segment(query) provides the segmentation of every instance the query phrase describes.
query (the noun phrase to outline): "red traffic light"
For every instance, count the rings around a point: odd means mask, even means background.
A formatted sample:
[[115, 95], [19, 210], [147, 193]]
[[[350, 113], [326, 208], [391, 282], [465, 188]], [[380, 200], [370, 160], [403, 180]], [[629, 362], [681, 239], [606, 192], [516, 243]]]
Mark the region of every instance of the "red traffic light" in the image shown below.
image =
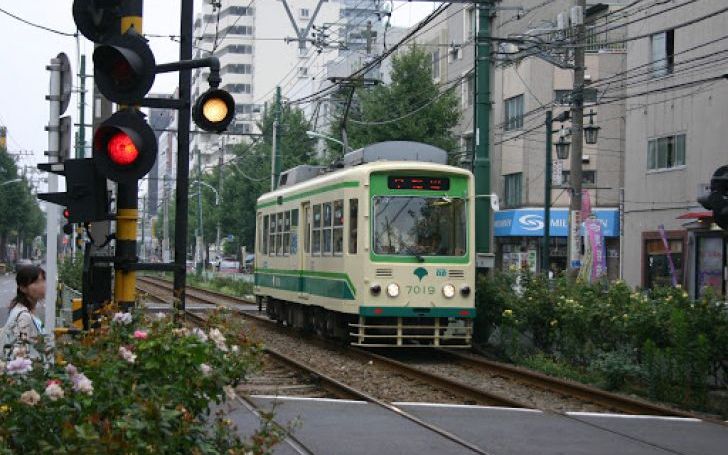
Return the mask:
[[123, 35], [110, 38], [96, 48], [93, 55], [95, 81], [100, 91], [107, 99], [120, 104], [134, 104], [142, 100], [152, 86], [156, 75], [156, 65], [154, 56], [145, 39], [134, 31], [130, 31]]
[[70, 217], [70, 210], [67, 208], [66, 207], [63, 211], [63, 214], [64, 218], [69, 219]]
[[107, 150], [109, 157], [113, 163], [122, 166], [127, 166], [134, 163], [134, 161], [139, 157], [139, 152], [130, 136], [121, 131], [112, 136], [107, 143]]
[[115, 113], [98, 127], [93, 139], [93, 160], [97, 170], [108, 179], [118, 182], [129, 182], [137, 180], [147, 174], [155, 162], [157, 153], [157, 142], [154, 133], [141, 112], [129, 108]]

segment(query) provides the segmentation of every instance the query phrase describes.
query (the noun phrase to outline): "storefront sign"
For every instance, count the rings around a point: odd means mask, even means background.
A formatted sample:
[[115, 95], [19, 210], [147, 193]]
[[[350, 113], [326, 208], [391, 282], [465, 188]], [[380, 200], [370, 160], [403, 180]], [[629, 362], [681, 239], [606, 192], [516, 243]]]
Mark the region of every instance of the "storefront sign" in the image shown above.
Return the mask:
[[[494, 236], [508, 236], [537, 237], [543, 236], [544, 226], [544, 212], [542, 208], [528, 208], [524, 209], [503, 210], [494, 214]], [[619, 237], [619, 213], [617, 209], [593, 209], [596, 220], [602, 224], [602, 236], [607, 237]], [[562, 208], [557, 208], [550, 211], [550, 235], [554, 237], [568, 237], [568, 209]]]

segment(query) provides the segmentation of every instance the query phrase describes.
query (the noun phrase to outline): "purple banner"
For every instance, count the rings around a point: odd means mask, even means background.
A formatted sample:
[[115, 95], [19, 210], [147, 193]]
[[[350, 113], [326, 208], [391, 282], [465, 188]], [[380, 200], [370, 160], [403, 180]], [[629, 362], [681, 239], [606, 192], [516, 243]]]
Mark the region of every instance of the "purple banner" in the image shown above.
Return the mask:
[[607, 272], [605, 248], [601, 222], [594, 218], [589, 218], [584, 222], [584, 226], [587, 233], [592, 254], [592, 260], [591, 281], [594, 282]]
[[671, 278], [672, 285], [674, 288], [678, 284], [673, 260], [671, 255], [671, 251], [667, 237], [664, 229], [664, 225], [660, 224], [658, 228], [667, 256], [670, 274]]
[[590, 194], [587, 189], [582, 189], [581, 210], [581, 216], [584, 220], [588, 219], [591, 214], [591, 205]]

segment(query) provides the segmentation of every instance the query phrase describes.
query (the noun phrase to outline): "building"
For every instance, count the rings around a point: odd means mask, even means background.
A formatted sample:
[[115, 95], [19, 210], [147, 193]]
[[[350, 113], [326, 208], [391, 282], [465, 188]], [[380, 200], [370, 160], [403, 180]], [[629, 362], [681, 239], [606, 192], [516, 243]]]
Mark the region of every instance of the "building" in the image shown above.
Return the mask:
[[728, 102], [728, 81], [719, 77], [728, 73], [728, 44], [725, 40], [726, 13], [713, 14], [726, 6], [724, 1], [707, 0], [681, 7], [673, 3], [659, 4], [637, 16], [641, 20], [628, 26], [629, 49], [624, 79], [627, 99], [625, 112], [626, 140], [624, 211], [624, 278], [630, 285], [647, 287], [675, 284], [685, 287], [692, 296], [700, 295], [706, 287], [724, 295], [726, 290], [726, 234], [711, 223], [711, 213], [695, 202], [705, 191], [713, 172], [728, 161], [725, 147], [728, 137], [725, 121]]
[[[558, 15], [568, 14], [572, 1], [556, 1], [524, 11], [509, 10], [499, 11], [492, 21], [492, 35], [498, 37], [526, 37], [520, 48], [512, 43], [494, 46], [494, 67], [491, 79], [492, 110], [491, 115], [491, 189], [500, 199], [501, 210], [493, 214], [493, 246], [497, 268], [526, 267], [535, 272], [540, 270], [541, 245], [544, 227], [545, 112], [550, 109], [555, 116], [569, 108], [569, 97], [574, 83], [569, 55], [557, 48], [533, 46], [535, 34], [547, 41], [562, 39], [565, 32], [558, 28]], [[587, 74], [593, 83], [586, 92], [587, 109], [595, 111], [594, 119], [601, 128], [599, 141], [595, 146], [585, 145], [583, 153], [584, 187], [588, 192], [595, 214], [605, 228], [608, 273], [612, 279], [620, 276], [620, 196], [623, 185], [624, 103], [595, 106], [606, 87], [613, 94], [621, 89], [597, 82], [612, 78], [624, 71], [626, 56], [624, 46], [605, 44], [619, 34], [604, 32], [609, 14], [619, 10], [619, 5], [594, 5], [587, 3], [588, 30], [592, 34], [586, 58]], [[473, 72], [475, 31], [478, 25], [477, 12], [472, 4], [453, 4], [440, 16], [445, 18], [417, 35], [416, 42], [432, 54], [434, 80], [444, 87], [456, 87], [460, 95], [462, 118], [454, 133], [460, 138], [462, 166], [472, 166], [473, 148], [473, 110], [475, 91]], [[569, 160], [559, 160], [552, 150], [553, 178], [550, 253], [552, 269], [565, 270], [567, 257], [568, 181], [570, 168]], [[507, 0], [498, 5], [517, 8], [523, 3]], [[557, 132], [562, 125], [568, 132], [570, 122], [553, 124]]]
[[[231, 147], [246, 140], [247, 135], [258, 134], [256, 123], [265, 109], [265, 104], [272, 101], [276, 86], [282, 86], [284, 94], [293, 93], [297, 96], [305, 96], [315, 89], [311, 76], [317, 74], [327, 59], [334, 57], [327, 53], [319, 54], [307, 39], [315, 32], [312, 27], [307, 35], [303, 36], [311, 20], [316, 27], [335, 22], [339, 16], [339, 2], [320, 0], [293, 0], [261, 2], [252, 3], [247, 0], [232, 0], [220, 6], [219, 2], [204, 2], [202, 12], [197, 18], [194, 25], [195, 44], [195, 57], [205, 57], [212, 51], [220, 60], [221, 65], [222, 87], [232, 94], [236, 103], [236, 117], [228, 131], [224, 147]], [[216, 165], [218, 152], [223, 145], [220, 136], [195, 130], [192, 138], [191, 159], [195, 160], [198, 154], [202, 157], [201, 169]], [[208, 69], [198, 69], [193, 72], [193, 99], [208, 89]], [[299, 42], [298, 36], [306, 38]]]

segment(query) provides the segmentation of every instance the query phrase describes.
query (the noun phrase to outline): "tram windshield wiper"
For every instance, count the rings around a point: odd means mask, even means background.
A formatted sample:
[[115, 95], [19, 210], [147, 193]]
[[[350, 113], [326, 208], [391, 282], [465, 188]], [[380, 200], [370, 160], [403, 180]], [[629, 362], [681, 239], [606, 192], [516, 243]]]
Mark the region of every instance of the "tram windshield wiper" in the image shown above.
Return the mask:
[[416, 252], [413, 247], [405, 243], [401, 242], [401, 240], [400, 239], [400, 244], [406, 253], [411, 255], [415, 257], [418, 261], [419, 262], [425, 262], [425, 260], [424, 256]]

